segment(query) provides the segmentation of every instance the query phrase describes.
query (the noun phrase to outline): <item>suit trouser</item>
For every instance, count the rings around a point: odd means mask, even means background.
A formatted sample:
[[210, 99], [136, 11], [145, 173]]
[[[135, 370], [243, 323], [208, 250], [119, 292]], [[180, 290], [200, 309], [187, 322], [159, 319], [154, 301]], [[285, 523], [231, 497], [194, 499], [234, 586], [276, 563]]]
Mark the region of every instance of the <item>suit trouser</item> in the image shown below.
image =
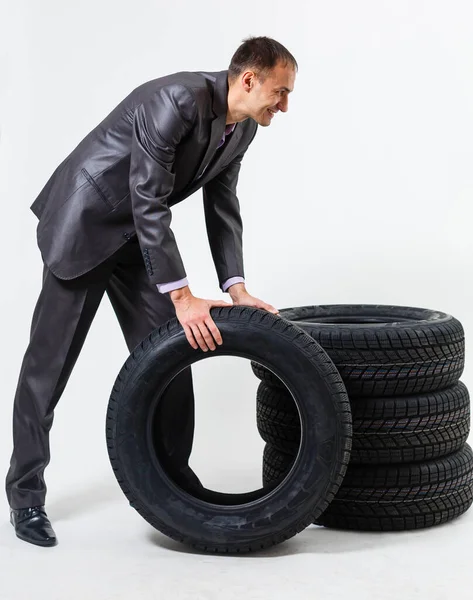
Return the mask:
[[[42, 288], [33, 314], [29, 343], [21, 366], [13, 410], [13, 451], [6, 481], [6, 492], [10, 507], [18, 509], [45, 504], [46, 487], [43, 472], [50, 461], [49, 434], [53, 421], [53, 411], [63, 392], [84, 342], [103, 295], [107, 293], [117, 317], [130, 352], [155, 328], [176, 315], [169, 295], [159, 293], [155, 285], [150, 282], [146, 272], [138, 242], [135, 236], [108, 259], [86, 274], [71, 280], [60, 280], [44, 265]], [[191, 482], [200, 483], [187, 464], [192, 449], [194, 425], [194, 401], [191, 370], [189, 366], [172, 381], [160, 403], [158, 418], [160, 439], [173, 467]]]

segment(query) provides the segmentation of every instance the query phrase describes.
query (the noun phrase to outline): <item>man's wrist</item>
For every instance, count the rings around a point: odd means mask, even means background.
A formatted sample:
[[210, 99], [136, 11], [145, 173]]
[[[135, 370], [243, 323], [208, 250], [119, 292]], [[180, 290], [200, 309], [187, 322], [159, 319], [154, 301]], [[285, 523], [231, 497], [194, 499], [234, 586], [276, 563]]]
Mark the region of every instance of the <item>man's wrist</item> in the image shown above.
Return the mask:
[[179, 289], [186, 287], [189, 283], [187, 278], [182, 279], [166, 283], [156, 284], [158, 291], [163, 294], [170, 292], [174, 290]]
[[223, 292], [228, 292], [229, 287], [237, 283], [245, 283], [245, 279], [243, 277], [239, 276], [234, 276], [227, 279], [222, 283], [221, 288]]
[[192, 296], [189, 286], [184, 286], [184, 287], [174, 290], [170, 291], [169, 294], [171, 299], [173, 303], [178, 303], [184, 301]]
[[244, 283], [236, 283], [232, 285], [226, 290], [229, 294], [233, 300], [239, 297], [243, 294], [247, 294], [246, 288]]

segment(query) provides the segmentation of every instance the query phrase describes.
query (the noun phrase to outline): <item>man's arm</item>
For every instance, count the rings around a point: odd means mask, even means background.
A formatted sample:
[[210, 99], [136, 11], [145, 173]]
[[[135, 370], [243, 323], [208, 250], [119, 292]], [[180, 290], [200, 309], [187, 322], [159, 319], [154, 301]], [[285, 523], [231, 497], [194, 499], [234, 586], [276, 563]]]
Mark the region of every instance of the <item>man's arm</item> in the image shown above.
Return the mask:
[[[147, 272], [152, 283], [186, 281], [185, 269], [171, 228], [171, 213], [167, 200], [173, 189], [175, 177], [173, 170], [176, 147], [193, 126], [197, 113], [195, 100], [191, 92], [183, 86], [168, 86], [160, 89], [146, 102], [137, 107], [134, 115], [130, 172], [130, 190], [134, 221]], [[194, 349], [200, 348], [204, 351], [213, 350], [223, 342], [220, 333], [210, 315], [210, 309], [214, 306], [230, 306], [226, 302], [200, 299], [191, 295], [188, 285], [169, 293], [176, 310], [176, 315], [184, 330], [187, 340]]]
[[216, 269], [220, 287], [224, 291], [225, 284], [231, 279], [236, 278], [244, 281], [244, 273], [242, 239], [243, 226], [240, 211], [239, 202], [236, 191], [241, 163], [244, 151], [234, 158], [230, 164], [214, 178], [203, 185], [203, 200], [207, 233], [212, 256]]
[[[141, 229], [137, 226], [138, 235], [141, 241], [143, 230], [147, 231], [146, 225], [156, 226], [157, 216], [165, 233], [165, 251], [167, 257], [173, 256], [175, 261], [174, 270], [184, 273], [184, 277], [164, 283], [156, 283], [159, 292], [165, 293], [188, 286], [188, 281], [185, 275], [184, 268], [170, 225], [171, 221], [171, 213], [167, 203], [167, 196], [172, 192], [174, 178], [169, 176], [174, 160], [175, 149], [180, 140], [188, 131], [192, 125], [196, 114], [195, 100], [189, 90], [181, 86], [177, 89], [163, 88], [149, 101], [139, 106], [136, 111], [134, 120], [132, 153], [130, 173], [130, 188], [133, 188], [132, 198], [135, 221], [142, 225]], [[145, 255], [149, 275], [153, 277], [156, 271], [153, 265], [155, 252], [150, 253], [150, 249], [146, 246], [147, 251]], [[227, 279], [222, 285], [223, 292], [235, 282], [244, 281], [242, 277]], [[160, 282], [167, 281], [162, 275]], [[181, 113], [183, 105], [187, 109]], [[150, 209], [156, 214], [154, 218]]]
[[186, 278], [184, 266], [170, 225], [172, 216], [167, 200], [173, 190], [175, 177], [173, 169], [176, 147], [193, 126], [197, 113], [196, 103], [192, 92], [180, 85], [162, 87], [150, 99], [138, 106], [135, 112], [133, 126], [130, 171], [130, 189], [135, 227], [149, 278], [154, 283], [176, 281]]
[[209, 242], [220, 285], [223, 291], [228, 291], [234, 304], [249, 306], [266, 310], [275, 314], [279, 312], [274, 306], [270, 305], [248, 293], [245, 286], [242, 245], [242, 235], [243, 229], [239, 203], [236, 191], [241, 162], [245, 152], [243, 151], [220, 173], [213, 179], [203, 186], [205, 217]]

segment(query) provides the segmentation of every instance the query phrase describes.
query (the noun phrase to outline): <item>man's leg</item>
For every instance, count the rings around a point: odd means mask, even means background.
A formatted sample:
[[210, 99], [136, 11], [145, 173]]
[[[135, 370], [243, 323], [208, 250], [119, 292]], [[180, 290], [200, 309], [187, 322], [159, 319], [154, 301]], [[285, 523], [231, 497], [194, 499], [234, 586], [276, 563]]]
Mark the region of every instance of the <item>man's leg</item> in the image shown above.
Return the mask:
[[43, 272], [43, 285], [33, 314], [29, 343], [22, 363], [14, 402], [13, 417], [13, 438], [14, 446], [9, 470], [6, 480], [6, 492], [10, 507], [19, 509], [44, 505], [46, 490], [43, 473], [50, 460], [49, 433], [53, 420], [53, 411], [62, 394], [104, 292], [107, 278], [114, 265], [110, 260], [90, 272], [76, 279], [65, 281], [56, 278], [45, 265]]
[[[127, 243], [129, 251], [126, 256], [117, 262], [107, 285], [107, 292], [121, 326], [130, 353], [151, 331], [175, 316], [174, 306], [168, 295], [159, 293], [155, 285], [150, 283], [136, 238]], [[183, 475], [185, 483], [200, 487], [200, 482], [188, 465], [192, 448], [194, 429], [194, 398], [191, 367], [184, 370], [171, 382], [159, 404], [157, 419], [159, 429], [157, 433], [176, 476]]]

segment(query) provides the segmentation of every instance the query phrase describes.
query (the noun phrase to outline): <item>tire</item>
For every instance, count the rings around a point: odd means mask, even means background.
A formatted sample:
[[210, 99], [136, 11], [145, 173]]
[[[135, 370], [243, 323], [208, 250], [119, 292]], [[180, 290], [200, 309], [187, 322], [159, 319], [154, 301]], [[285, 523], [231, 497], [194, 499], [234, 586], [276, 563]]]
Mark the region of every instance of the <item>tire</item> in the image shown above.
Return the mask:
[[277, 389], [281, 389], [286, 391], [284, 384], [276, 375], [258, 363], [251, 361], [251, 367], [255, 376], [259, 379], [269, 387], [273, 387]]
[[[379, 398], [359, 398], [351, 401], [353, 436], [350, 464], [372, 464], [405, 463], [430, 460], [450, 454], [460, 449], [468, 439], [470, 428], [470, 402], [468, 390], [463, 383], [459, 382], [448, 389], [423, 395]], [[257, 426], [262, 439], [281, 451], [291, 454], [296, 452], [300, 442], [300, 423], [295, 403], [286, 390], [271, 388], [261, 382], [257, 392]]]
[[[340, 373], [350, 397], [371, 397], [410, 395], [445, 389], [457, 382], [463, 373], [465, 352], [464, 331], [460, 322], [446, 313], [420, 308], [374, 305], [324, 305], [280, 309], [280, 316], [299, 326], [318, 342], [327, 352]], [[255, 375], [270, 385], [281, 387], [281, 383], [271, 374], [263, 373], [260, 366], [251, 364]]]
[[263, 485], [268, 485], [286, 475], [294, 462], [295, 455], [291, 455], [281, 452], [270, 444], [266, 443], [264, 448], [263, 455], [262, 469], [263, 477]]
[[[315, 520], [315, 524], [342, 529], [380, 531], [389, 531], [419, 529], [441, 524], [451, 520], [468, 510], [473, 501], [473, 453], [469, 445], [465, 444], [459, 451], [441, 459], [416, 464], [367, 467], [350, 465], [342, 485], [333, 501], [325, 512]], [[293, 459], [272, 448], [265, 452], [266, 463], [264, 467], [264, 485], [270, 485], [290, 469]]]
[[[290, 455], [295, 455], [299, 448], [301, 436], [300, 418], [293, 399], [286, 389], [273, 388], [261, 382], [257, 389], [256, 408], [256, 419], [258, 432], [263, 440], [268, 444], [278, 450]], [[353, 439], [352, 446], [351, 452], [353, 452]]]
[[[211, 353], [192, 350], [177, 319], [173, 319], [157, 329], [134, 350], [118, 374], [108, 405], [106, 433], [109, 457], [118, 482], [130, 503], [151, 525], [170, 537], [204, 551], [225, 552], [246, 552], [271, 546], [290, 538], [306, 527], [326, 509], [340, 486], [348, 464], [351, 445], [351, 415], [347, 394], [340, 376], [328, 356], [312, 338], [290, 323], [263, 310], [237, 306], [229, 308], [213, 308], [211, 314], [225, 342]], [[292, 469], [283, 482], [245, 494], [225, 494], [202, 488], [192, 490], [177, 482], [171, 474], [158, 436], [153, 435], [156, 408], [166, 387], [178, 371], [209, 356], [235, 355], [258, 361], [279, 375], [294, 395], [303, 425], [302, 443]]]

